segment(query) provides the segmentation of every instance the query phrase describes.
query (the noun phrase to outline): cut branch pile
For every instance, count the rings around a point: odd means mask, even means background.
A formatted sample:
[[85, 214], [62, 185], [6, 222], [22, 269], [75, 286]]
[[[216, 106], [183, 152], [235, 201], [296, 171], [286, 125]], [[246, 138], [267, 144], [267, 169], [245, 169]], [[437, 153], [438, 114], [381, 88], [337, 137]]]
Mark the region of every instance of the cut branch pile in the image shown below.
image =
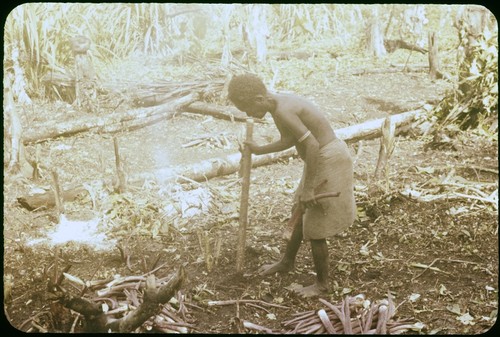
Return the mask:
[[199, 92], [204, 99], [206, 99], [220, 94], [223, 90], [224, 84], [224, 80], [216, 79], [209, 79], [211, 80], [199, 81], [175, 82], [165, 81], [147, 85], [143, 84], [138, 86], [134, 91], [133, 97], [134, 103], [140, 106], [153, 106], [162, 104], [174, 98], [185, 96], [194, 92]]
[[[179, 290], [185, 278], [185, 272], [182, 266], [175, 275], [156, 279], [153, 273], [162, 267], [159, 267], [149, 273], [139, 276], [120, 277], [113, 280], [102, 280], [85, 282], [78, 278], [67, 273], [69, 267], [53, 282], [49, 282], [48, 290], [53, 296], [54, 302], [80, 314], [84, 317], [85, 332], [149, 332], [172, 333], [187, 333], [194, 330], [194, 326], [187, 321], [191, 320], [182, 295]], [[83, 286], [82, 294], [87, 291], [94, 291], [90, 296], [81, 296], [72, 295], [60, 286], [64, 278], [69, 280], [72, 286]], [[52, 320], [57, 321], [58, 317], [51, 312]], [[45, 327], [46, 331], [50, 331], [50, 327]], [[34, 327], [40, 324], [34, 323]]]
[[229, 134], [226, 132], [215, 134], [216, 133], [209, 134], [205, 134], [192, 138], [187, 142], [181, 145], [183, 149], [184, 148], [199, 146], [203, 145], [212, 148], [222, 148], [227, 149], [231, 148], [231, 142], [228, 140]]
[[[413, 200], [421, 202], [427, 202], [439, 200], [448, 200], [457, 199], [472, 200], [475, 206], [484, 205], [491, 205], [496, 211], [498, 208], [498, 182], [478, 182], [470, 181], [454, 174], [456, 169], [452, 168], [448, 174], [438, 179], [433, 177], [419, 187], [412, 187], [400, 192], [400, 194]], [[422, 168], [417, 167], [417, 170], [428, 173], [433, 173], [434, 169]], [[466, 210], [455, 210], [455, 212], [461, 212]]]
[[318, 310], [312, 310], [295, 314], [293, 318], [282, 323], [286, 330], [276, 331], [248, 322], [244, 322], [244, 327], [248, 329], [269, 333], [290, 334], [400, 334], [409, 330], [422, 330], [423, 324], [419, 323], [410, 323], [409, 319], [399, 320], [394, 319], [396, 309], [390, 295], [377, 303], [370, 303], [363, 294], [352, 297], [347, 296], [341, 303], [334, 305], [323, 299], [318, 299], [325, 307]]
[[[111, 82], [104, 82], [100, 84], [100, 97], [97, 97], [103, 102], [102, 106], [121, 104], [125, 97], [135, 106], [147, 107], [159, 105], [163, 104], [173, 99], [188, 95], [195, 92], [201, 93], [204, 98], [209, 100], [216, 97], [219, 98], [220, 94], [223, 90], [225, 80], [218, 78], [213, 78], [206, 80], [194, 80], [181, 82], [161, 81], [151, 84], [134, 83], [121, 81]], [[53, 88], [58, 87], [64, 87], [74, 91], [76, 81], [73, 74], [69, 71], [52, 71], [43, 76], [42, 81], [48, 86]], [[70, 100], [73, 98], [71, 94], [69, 97], [62, 97]], [[104, 101], [109, 101], [106, 105]], [[63, 93], [58, 93], [59, 96]]]

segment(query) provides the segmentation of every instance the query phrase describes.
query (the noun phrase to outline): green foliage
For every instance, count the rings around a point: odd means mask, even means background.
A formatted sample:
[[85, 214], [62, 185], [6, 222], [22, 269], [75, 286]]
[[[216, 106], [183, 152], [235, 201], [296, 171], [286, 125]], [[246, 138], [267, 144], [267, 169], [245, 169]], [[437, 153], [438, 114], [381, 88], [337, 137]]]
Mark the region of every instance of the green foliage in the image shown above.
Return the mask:
[[[245, 38], [251, 26], [254, 6], [261, 6], [270, 30], [265, 43], [270, 51], [303, 49], [316, 54], [327, 53], [343, 55], [358, 54], [364, 50], [366, 14], [373, 10], [373, 5], [341, 4], [257, 4], [120, 3], [26, 3], [14, 9], [6, 19], [4, 38], [5, 62], [7, 72], [12, 62], [12, 50], [15, 45], [24, 53], [19, 59], [28, 83], [26, 90], [30, 95], [43, 94], [41, 77], [49, 71], [71, 74], [74, 64], [69, 40], [76, 35], [84, 35], [92, 41], [89, 53], [101, 78], [110, 77], [121, 80], [112, 73], [113, 66], [122, 62], [138, 60], [146, 70], [131, 66], [125, 72], [121, 69], [120, 76], [129, 76], [128, 72], [134, 73], [133, 79], [145, 79], [144, 75], [135, 76], [136, 72], [150, 72], [150, 68], [158, 67], [154, 71], [159, 77], [177, 72], [172, 69], [185, 67], [188, 72], [201, 73], [208, 59], [217, 62], [224, 47], [230, 48], [235, 61], [243, 62], [254, 57]], [[404, 25], [402, 13], [413, 6], [407, 5], [378, 5], [381, 23], [389, 38], [397, 38]], [[445, 10], [438, 6], [425, 6], [426, 13], [435, 18], [429, 21], [429, 28], [440, 31], [441, 35], [450, 35], [452, 9]], [[336, 68], [353, 66], [352, 57], [346, 57], [337, 62]], [[271, 71], [273, 59], [256, 67], [264, 73]], [[311, 71], [317, 74], [331, 69], [302, 69], [301, 76], [308, 77]], [[192, 69], [199, 63], [202, 70]], [[250, 67], [245, 71], [256, 71], [255, 67]], [[241, 58], [235, 56], [238, 49], [241, 54]]]
[[41, 77], [50, 70], [64, 73], [73, 68], [73, 57], [69, 42], [74, 35], [86, 35], [92, 42], [90, 52], [94, 59], [104, 63], [120, 58], [124, 58], [137, 51], [154, 54], [163, 54], [173, 49], [177, 42], [186, 32], [184, 27], [187, 20], [181, 13], [194, 10], [187, 5], [167, 4], [116, 4], [66, 3], [26, 3], [15, 8], [8, 16], [5, 24], [4, 41], [5, 62], [7, 72], [12, 62], [11, 57], [12, 49], [16, 46], [26, 54], [20, 56], [21, 67], [25, 70], [27, 81], [31, 85], [27, 90], [32, 94], [40, 92]]
[[498, 117], [498, 33], [493, 34], [488, 31], [486, 31], [476, 45], [472, 46], [469, 57], [463, 59], [459, 66], [460, 81], [458, 84], [458, 89], [449, 91], [434, 111], [440, 125], [446, 125], [452, 123], [459, 125], [461, 129], [475, 128], [479, 126], [486, 126], [493, 123]]

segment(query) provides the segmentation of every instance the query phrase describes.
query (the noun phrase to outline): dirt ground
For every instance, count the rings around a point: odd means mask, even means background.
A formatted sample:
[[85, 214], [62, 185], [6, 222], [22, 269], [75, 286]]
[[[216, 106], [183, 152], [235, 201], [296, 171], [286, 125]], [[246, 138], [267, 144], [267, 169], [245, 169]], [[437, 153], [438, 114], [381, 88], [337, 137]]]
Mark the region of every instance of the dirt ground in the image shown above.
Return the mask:
[[[438, 149], [426, 148], [429, 139], [405, 135], [399, 137], [391, 160], [389, 182], [373, 180], [379, 145], [377, 140], [350, 145], [355, 159], [355, 191], [358, 207], [358, 220], [345, 232], [329, 240], [331, 292], [323, 298], [333, 303], [340, 302], [345, 295], [363, 294], [373, 301], [393, 295], [397, 307], [397, 316], [424, 324], [423, 334], [477, 334], [489, 330], [496, 320], [498, 304], [498, 213], [494, 204], [462, 195], [490, 195], [498, 186], [498, 143], [483, 135], [469, 132], [458, 134], [448, 145]], [[159, 272], [162, 276], [172, 273], [181, 265], [186, 264], [187, 280], [182, 288], [188, 307], [194, 333], [236, 333], [235, 316], [280, 331], [282, 322], [295, 313], [320, 308], [318, 298], [302, 299], [290, 290], [295, 284], [308, 285], [314, 280], [312, 260], [308, 243], [300, 248], [294, 272], [261, 278], [256, 272], [261, 265], [278, 259], [285, 246], [281, 234], [289, 217], [293, 190], [298, 185], [303, 163], [298, 159], [291, 158], [278, 163], [253, 169], [250, 192], [249, 229], [247, 237], [245, 272], [241, 275], [235, 272], [238, 220], [233, 211], [203, 214], [186, 221], [181, 228], [158, 233], [154, 236], [140, 228], [161, 218], [160, 212], [145, 212], [138, 200], [154, 206], [161, 204], [157, 193], [159, 186], [146, 186], [126, 192], [128, 198], [135, 201], [128, 206], [120, 199], [115, 198], [116, 222], [122, 226], [109, 235], [121, 241], [130, 251], [130, 271], [122, 260], [118, 249], [95, 250], [91, 247], [70, 243], [57, 247], [27, 244], [33, 238], [41, 237], [56, 224], [53, 210], [26, 211], [17, 204], [16, 198], [26, 193], [34, 186], [32, 182], [4, 179], [4, 280], [7, 274], [12, 282], [11, 300], [5, 304], [5, 311], [14, 327], [26, 329], [22, 323], [48, 308], [47, 273], [58, 248], [60, 257], [72, 265], [71, 274], [83, 280], [101, 279], [116, 275], [139, 275], [159, 257], [157, 265], [166, 264]], [[393, 73], [336, 77], [326, 86], [312, 84], [299, 93], [315, 102], [326, 114], [336, 128], [417, 108], [425, 103], [438, 101], [450, 84], [443, 81], [431, 82], [425, 73]], [[185, 164], [236, 152], [238, 135], [243, 133], [245, 125], [183, 112], [172, 119], [135, 131], [117, 135], [131, 175], [170, 165]], [[113, 142], [110, 135], [86, 134], [40, 143], [41, 156], [58, 169], [60, 181], [69, 185], [112, 176], [114, 172]], [[239, 205], [240, 184], [234, 174], [197, 184], [183, 184], [183, 190], [203, 187], [212, 191], [217, 201], [227, 206]], [[38, 108], [45, 113], [36, 118], [28, 111], [23, 120], [33, 126], [44, 121], [71, 118], [64, 103], [40, 104]], [[288, 308], [241, 306], [208, 306], [208, 300], [257, 299], [281, 305]], [[225, 135], [230, 142], [224, 149], [211, 141], [196, 147], [182, 148], [183, 144], [203, 134]], [[271, 123], [256, 124], [255, 137], [258, 142], [268, 142], [279, 135]], [[93, 208], [89, 198], [66, 204], [67, 216], [78, 216]], [[207, 254], [200, 243], [200, 232], [214, 245], [220, 241], [220, 254], [213, 253], [212, 267], [207, 264]], [[428, 196], [450, 195], [433, 201], [419, 201], [410, 191], [419, 191]], [[46, 173], [40, 185], [48, 187], [51, 177]], [[50, 328], [54, 325], [40, 317], [37, 322]], [[34, 153], [34, 146], [27, 146], [28, 153]]]

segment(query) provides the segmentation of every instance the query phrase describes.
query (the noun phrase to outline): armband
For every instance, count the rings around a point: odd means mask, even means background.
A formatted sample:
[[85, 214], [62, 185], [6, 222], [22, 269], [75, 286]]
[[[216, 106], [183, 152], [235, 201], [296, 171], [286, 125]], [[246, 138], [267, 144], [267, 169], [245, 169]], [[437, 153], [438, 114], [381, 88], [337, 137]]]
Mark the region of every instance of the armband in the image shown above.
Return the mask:
[[303, 136], [298, 139], [298, 143], [302, 143], [310, 134], [311, 136], [311, 132], [309, 129]]

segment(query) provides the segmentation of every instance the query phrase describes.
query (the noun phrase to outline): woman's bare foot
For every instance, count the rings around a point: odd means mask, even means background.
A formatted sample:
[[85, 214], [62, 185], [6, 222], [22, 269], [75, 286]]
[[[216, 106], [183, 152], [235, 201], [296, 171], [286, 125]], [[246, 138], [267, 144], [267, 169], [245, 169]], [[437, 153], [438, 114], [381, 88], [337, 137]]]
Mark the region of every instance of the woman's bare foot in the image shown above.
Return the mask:
[[324, 286], [319, 285], [318, 283], [315, 283], [312, 285], [295, 290], [300, 296], [305, 297], [313, 297], [318, 296], [324, 294], [328, 292], [328, 288]]
[[294, 267], [293, 264], [286, 263], [282, 261], [280, 261], [273, 264], [271, 264], [263, 265], [259, 270], [259, 274], [263, 276], [275, 274], [276, 272], [283, 273], [291, 271]]

